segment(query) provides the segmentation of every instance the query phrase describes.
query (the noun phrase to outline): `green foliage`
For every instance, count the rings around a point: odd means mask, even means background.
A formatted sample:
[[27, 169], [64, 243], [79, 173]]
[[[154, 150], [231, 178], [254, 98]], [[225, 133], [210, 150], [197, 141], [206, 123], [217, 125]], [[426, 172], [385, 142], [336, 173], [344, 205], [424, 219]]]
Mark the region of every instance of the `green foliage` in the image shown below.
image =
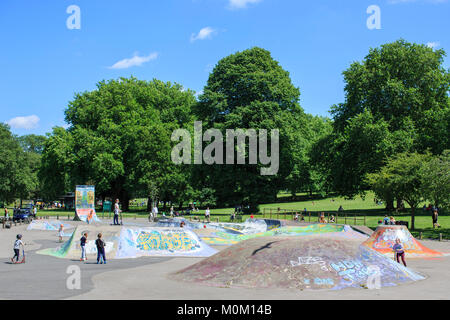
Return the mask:
[[423, 165], [420, 173], [422, 181], [422, 191], [426, 200], [430, 201], [439, 208], [449, 210], [450, 208], [450, 150], [445, 150], [442, 155], [434, 157], [428, 162]]
[[377, 172], [389, 157], [402, 152], [413, 151], [424, 152], [429, 149], [435, 155], [449, 148], [450, 105], [448, 96], [450, 85], [450, 73], [442, 67], [445, 54], [444, 50], [434, 50], [423, 45], [407, 43], [403, 39], [371, 50], [362, 62], [355, 62], [344, 73], [346, 102], [333, 106], [331, 111], [334, 118], [334, 131], [330, 136], [319, 140], [313, 148], [314, 158], [318, 161], [318, 165], [332, 182], [332, 188], [344, 196], [351, 197], [365, 192], [368, 188], [364, 178], [367, 173]]
[[421, 173], [422, 169], [430, 160], [430, 154], [406, 153], [401, 153], [389, 159], [385, 166], [381, 168], [379, 172], [373, 173], [367, 175], [367, 181], [375, 192], [379, 198], [385, 199], [391, 193], [395, 198], [404, 200], [408, 203], [412, 210], [411, 224], [411, 228], [414, 229], [414, 217], [415, 209], [423, 199], [423, 192], [424, 182]]
[[[270, 134], [270, 129], [280, 129], [280, 170], [276, 176], [261, 176], [260, 171], [261, 165], [204, 165], [194, 168], [195, 182], [216, 191], [218, 205], [233, 205], [242, 203], [256, 209], [257, 204], [270, 199], [275, 199], [278, 191], [284, 187], [284, 180], [290, 174], [294, 164], [294, 151], [296, 147], [304, 148], [298, 142], [302, 134], [301, 128], [306, 124], [304, 113], [298, 102], [300, 94], [299, 89], [293, 86], [289, 74], [273, 59], [268, 51], [257, 47], [230, 55], [220, 60], [212, 72], [195, 109], [196, 116], [210, 127], [221, 130], [225, 136], [225, 129], [267, 129]], [[248, 164], [248, 151], [245, 158]]]
[[[98, 194], [121, 199], [126, 209], [129, 199], [133, 196], [148, 196], [151, 183], [155, 183], [162, 196], [167, 195], [167, 179], [179, 179], [178, 184], [187, 183], [185, 173], [170, 162], [171, 133], [174, 129], [188, 125], [191, 120], [191, 106], [196, 102], [192, 91], [184, 91], [181, 85], [161, 82], [157, 80], [149, 81], [141, 81], [134, 78], [122, 78], [118, 80], [103, 81], [98, 84], [96, 90], [77, 94], [66, 110], [66, 121], [71, 126], [66, 130], [58, 127], [49, 138], [44, 151], [41, 175], [45, 185], [53, 195], [64, 190], [73, 190], [76, 184], [94, 183]], [[51, 175], [56, 168], [58, 175]]]

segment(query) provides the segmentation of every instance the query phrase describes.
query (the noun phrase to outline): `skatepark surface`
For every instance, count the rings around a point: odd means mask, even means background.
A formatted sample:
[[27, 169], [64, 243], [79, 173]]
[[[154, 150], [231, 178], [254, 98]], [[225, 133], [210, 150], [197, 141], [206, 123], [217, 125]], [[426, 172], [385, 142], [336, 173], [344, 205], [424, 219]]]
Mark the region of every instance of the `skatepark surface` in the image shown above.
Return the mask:
[[[407, 259], [408, 267], [425, 276], [425, 280], [410, 282], [392, 287], [384, 287], [380, 289], [346, 288], [342, 290], [300, 290], [296, 288], [254, 288], [205, 286], [198, 283], [180, 281], [174, 278], [173, 274], [210, 258], [184, 257], [142, 257], [134, 259], [110, 259], [106, 265], [97, 265], [92, 257], [85, 264], [74, 258], [61, 259], [55, 257], [37, 254], [36, 251], [46, 248], [55, 248], [62, 244], [57, 243], [57, 232], [32, 230], [26, 231], [27, 225], [0, 230], [0, 257], [3, 261], [0, 265], [0, 299], [133, 299], [232, 300], [245, 300], [249, 299], [266, 300], [343, 299], [449, 299], [450, 275], [450, 257], [418, 259]], [[15, 237], [19, 232], [23, 234], [26, 247], [27, 264], [14, 265], [9, 262]], [[81, 271], [81, 289], [68, 290], [67, 283], [69, 275], [68, 270], [73, 266], [78, 266]], [[440, 252], [450, 252], [450, 242], [420, 241], [425, 247]], [[130, 220], [130, 224], [149, 226], [147, 219]], [[211, 246], [220, 252], [232, 248], [228, 246]], [[67, 222], [75, 226], [84, 225], [78, 222]], [[261, 237], [254, 240], [261, 241]]]

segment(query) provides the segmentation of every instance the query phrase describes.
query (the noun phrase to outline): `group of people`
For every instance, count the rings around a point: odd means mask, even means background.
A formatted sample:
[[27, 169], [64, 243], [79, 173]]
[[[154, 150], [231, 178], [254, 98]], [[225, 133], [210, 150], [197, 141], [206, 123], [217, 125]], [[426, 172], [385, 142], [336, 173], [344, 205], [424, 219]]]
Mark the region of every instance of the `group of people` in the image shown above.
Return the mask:
[[[98, 233], [95, 243], [97, 250], [97, 264], [106, 264], [106, 257], [105, 248], [106, 244], [104, 240], [101, 238], [103, 237], [102, 233]], [[88, 237], [88, 233], [86, 232], [85, 232], [80, 239], [81, 256], [80, 261], [87, 261], [86, 249], [86, 245]]]

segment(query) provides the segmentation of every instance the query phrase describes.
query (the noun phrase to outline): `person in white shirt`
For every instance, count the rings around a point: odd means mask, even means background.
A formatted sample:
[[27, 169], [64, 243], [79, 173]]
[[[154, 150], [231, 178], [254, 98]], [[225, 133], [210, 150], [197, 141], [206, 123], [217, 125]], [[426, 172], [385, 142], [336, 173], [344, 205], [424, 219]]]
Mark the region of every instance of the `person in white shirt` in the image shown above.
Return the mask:
[[119, 199], [116, 199], [116, 201], [114, 207], [114, 215], [113, 224], [115, 225], [119, 225], [119, 215], [121, 211], [120, 208], [119, 203]]
[[205, 218], [209, 223], [210, 221], [210, 210], [208, 206], [205, 212]]
[[153, 208], [152, 212], [152, 216], [153, 218], [157, 218], [158, 210], [157, 206], [155, 205]]
[[24, 246], [22, 240], [22, 235], [18, 234], [14, 243], [14, 256], [15, 257], [11, 258], [11, 262], [15, 263], [14, 262], [14, 260], [15, 258], [17, 263], [19, 260], [20, 253], [20, 249], [22, 246], [22, 250]]

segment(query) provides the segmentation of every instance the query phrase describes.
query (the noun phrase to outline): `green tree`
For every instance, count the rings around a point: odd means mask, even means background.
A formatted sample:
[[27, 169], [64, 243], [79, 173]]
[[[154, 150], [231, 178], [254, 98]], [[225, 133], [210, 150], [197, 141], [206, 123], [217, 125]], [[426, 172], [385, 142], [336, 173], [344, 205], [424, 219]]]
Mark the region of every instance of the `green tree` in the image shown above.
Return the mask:
[[433, 157], [429, 162], [425, 163], [421, 170], [422, 184], [422, 189], [425, 199], [432, 202], [436, 206], [448, 210], [450, 209], [450, 150], [445, 150], [442, 155]]
[[22, 175], [21, 174], [22, 165], [24, 164], [24, 153], [16, 137], [11, 132], [8, 125], [0, 123], [0, 195], [0, 201], [8, 203], [13, 201], [18, 195], [20, 188]]
[[[331, 111], [334, 121], [334, 132], [326, 139], [320, 140], [314, 148], [325, 152], [319, 165], [329, 177], [335, 190], [344, 196], [351, 197], [359, 193], [363, 195], [367, 188], [364, 177], [368, 173], [377, 171], [384, 163], [388, 157], [401, 152], [412, 151], [424, 152], [428, 149], [436, 155], [449, 148], [449, 125], [450, 107], [448, 95], [450, 86], [450, 72], [443, 67], [444, 50], [432, 50], [424, 45], [408, 43], [402, 39], [371, 50], [362, 62], [355, 62], [344, 73], [346, 101], [332, 107]], [[392, 208], [392, 201], [387, 201], [388, 209]]]
[[269, 133], [271, 129], [280, 129], [279, 168], [278, 174], [271, 176], [261, 176], [260, 171], [261, 165], [250, 165], [248, 159], [248, 152], [246, 151], [246, 165], [222, 165], [218, 164], [210, 165], [194, 166], [194, 178], [197, 184], [210, 188], [216, 191], [218, 205], [228, 205], [243, 204], [250, 207], [250, 210], [257, 210], [258, 203], [275, 200], [278, 190], [286, 188], [285, 179], [292, 171], [294, 160], [293, 152], [305, 115], [298, 102], [300, 94], [299, 89], [293, 86], [288, 72], [283, 69], [271, 56], [270, 52], [256, 47], [226, 57], [220, 60], [212, 72], [195, 108], [195, 113], [198, 119], [203, 121], [204, 127], [220, 129], [225, 136], [225, 129], [267, 129]]
[[423, 200], [423, 182], [421, 173], [422, 169], [430, 160], [430, 154], [419, 154], [420, 153], [402, 153], [390, 158], [385, 165], [376, 173], [367, 174], [367, 181], [371, 186], [377, 195], [381, 198], [385, 197], [389, 193], [393, 194], [407, 202], [411, 208], [411, 228], [415, 230], [415, 211], [420, 202]]
[[[66, 121], [70, 126], [64, 133], [59, 129], [49, 138], [44, 151], [45, 168], [42, 173], [47, 181], [58, 180], [57, 185], [73, 189], [76, 184], [95, 183], [98, 195], [121, 199], [124, 211], [128, 210], [129, 200], [135, 196], [148, 196], [151, 182], [154, 182], [163, 195], [167, 176], [174, 170], [170, 160], [171, 132], [175, 129], [188, 125], [191, 121], [191, 107], [196, 101], [192, 91], [186, 91], [178, 84], [165, 83], [159, 80], [143, 81], [132, 78], [122, 78], [118, 80], [103, 81], [98, 84], [96, 90], [77, 94], [66, 110]], [[56, 177], [49, 177], [52, 162], [62, 173]]]
[[44, 149], [47, 138], [46, 136], [31, 134], [30, 135], [26, 135], [18, 137], [18, 140], [23, 149], [27, 152], [31, 152], [37, 154], [42, 154], [42, 153]]

